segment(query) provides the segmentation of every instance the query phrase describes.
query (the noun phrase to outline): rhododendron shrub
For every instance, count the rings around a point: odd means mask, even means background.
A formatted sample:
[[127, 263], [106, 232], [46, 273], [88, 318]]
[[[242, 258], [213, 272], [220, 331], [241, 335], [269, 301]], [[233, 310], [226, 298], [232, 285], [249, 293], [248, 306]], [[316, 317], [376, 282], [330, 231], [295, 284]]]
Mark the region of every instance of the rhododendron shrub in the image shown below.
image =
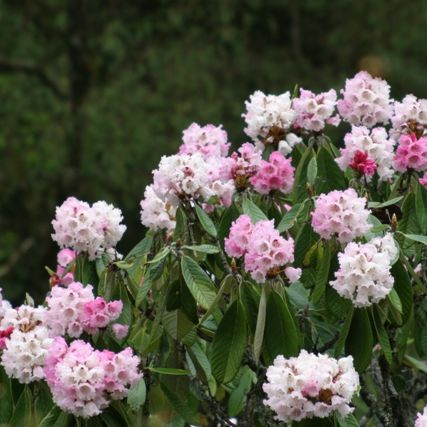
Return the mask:
[[306, 88], [275, 95], [256, 90], [242, 106], [242, 129], [247, 138], [241, 146], [233, 145], [222, 125], [191, 123], [177, 143], [175, 152], [161, 158], [146, 189], [141, 188], [141, 237], [134, 236], [136, 245], [128, 254], [120, 255], [120, 241], [127, 227], [120, 209], [107, 201], [89, 202], [70, 196], [51, 213], [53, 242], [58, 244], [57, 264], [47, 268], [45, 299], [37, 307], [29, 295], [21, 305], [13, 306], [0, 292], [0, 424], [16, 426], [277, 426], [384, 427], [427, 426], [427, 283], [427, 101], [410, 94], [397, 101], [387, 81], [363, 71], [348, 79], [341, 90], [326, 89], [318, 94]]

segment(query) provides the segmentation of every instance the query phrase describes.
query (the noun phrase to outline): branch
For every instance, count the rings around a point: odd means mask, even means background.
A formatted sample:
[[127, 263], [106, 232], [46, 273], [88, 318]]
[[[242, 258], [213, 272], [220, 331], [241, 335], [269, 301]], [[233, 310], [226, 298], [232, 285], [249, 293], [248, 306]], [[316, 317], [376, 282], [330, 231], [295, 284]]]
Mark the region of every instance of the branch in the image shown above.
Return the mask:
[[52, 91], [55, 96], [61, 100], [65, 100], [67, 97], [54, 80], [51, 79], [43, 69], [35, 64], [20, 60], [13, 60], [0, 57], [0, 72], [9, 73], [20, 73], [35, 77], [37, 79], [44, 85]]

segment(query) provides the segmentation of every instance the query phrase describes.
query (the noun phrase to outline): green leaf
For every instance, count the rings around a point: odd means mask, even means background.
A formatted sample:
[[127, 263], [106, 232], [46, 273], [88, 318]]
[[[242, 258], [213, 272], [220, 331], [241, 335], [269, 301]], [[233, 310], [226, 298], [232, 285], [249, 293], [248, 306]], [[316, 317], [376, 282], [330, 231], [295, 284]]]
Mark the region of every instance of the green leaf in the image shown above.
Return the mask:
[[331, 287], [333, 286], [327, 286], [325, 294], [325, 300], [327, 308], [337, 317], [341, 319], [344, 319], [352, 308], [352, 304], [350, 300], [342, 297]]
[[302, 212], [305, 206], [304, 202], [295, 204], [285, 215], [284, 215], [277, 228], [279, 231], [281, 233], [288, 230], [294, 226], [300, 213]]
[[142, 286], [139, 287], [138, 293], [136, 299], [136, 306], [139, 307], [146, 297], [148, 293], [153, 285], [154, 281], [158, 279], [162, 275], [165, 265], [166, 258], [164, 258], [156, 264], [150, 264], [144, 276]]
[[250, 370], [249, 366], [243, 366], [243, 373], [240, 377], [238, 381], [238, 385], [231, 393], [228, 402], [228, 415], [232, 417], [237, 415], [243, 410], [244, 406], [245, 399], [247, 394], [250, 390], [253, 382], [256, 382], [256, 377], [254, 372]]
[[184, 419], [188, 423], [192, 425], [199, 425], [199, 420], [196, 413], [192, 409], [188, 404], [188, 400], [182, 396], [177, 396], [176, 393], [163, 383], [161, 383], [161, 389], [165, 395], [172, 407], [174, 411]]
[[379, 342], [381, 346], [382, 351], [387, 362], [391, 365], [393, 360], [392, 351], [389, 338], [386, 330], [378, 312], [378, 307], [374, 306], [372, 311], [373, 315], [373, 321], [377, 336]]
[[0, 365], [0, 425], [4, 424], [6, 425], [9, 421], [13, 412], [14, 405], [12, 392], [11, 385], [11, 380], [6, 374], [3, 367]]
[[406, 323], [410, 316], [411, 316], [413, 300], [413, 289], [407, 272], [405, 268], [399, 259], [391, 268], [391, 272], [395, 280], [394, 287], [399, 297], [402, 304], [402, 316], [403, 324]]
[[359, 373], [363, 373], [370, 363], [372, 356], [373, 340], [373, 336], [370, 321], [366, 309], [355, 309], [348, 336], [345, 344], [346, 354], [353, 355], [355, 368]]
[[337, 412], [336, 416], [340, 427], [360, 427], [360, 425], [355, 416], [352, 414], [347, 415], [345, 418], [343, 417], [338, 413]]
[[129, 390], [127, 398], [127, 403], [133, 411], [138, 411], [141, 406], [145, 403], [146, 397], [146, 386], [144, 378], [142, 378]]
[[328, 283], [329, 275], [331, 260], [331, 245], [327, 241], [322, 248], [319, 244], [318, 248], [317, 265], [316, 284], [314, 290], [312, 294], [312, 300], [314, 304], [319, 303], [321, 299], [325, 292], [326, 287]]
[[221, 217], [218, 232], [218, 237], [221, 241], [226, 237], [228, 236], [232, 222], [236, 220], [239, 217], [240, 213], [235, 204], [232, 204], [231, 206], [225, 209]]
[[248, 215], [251, 219], [253, 223], [255, 223], [261, 220], [268, 220], [267, 216], [264, 213], [258, 206], [249, 199], [244, 197], [242, 206], [244, 214]]
[[33, 420], [32, 413], [33, 415], [32, 395], [31, 390], [27, 384], [18, 400], [12, 417], [10, 421], [10, 426], [14, 427], [33, 426]]
[[179, 309], [178, 310], [166, 311], [163, 315], [162, 322], [164, 326], [166, 331], [171, 335], [173, 339], [178, 340], [182, 339], [192, 331], [194, 326], [187, 316], [183, 310]]
[[247, 330], [246, 317], [243, 306], [239, 300], [235, 300], [229, 307], [219, 325], [212, 344], [211, 363], [213, 374], [216, 379], [219, 383], [227, 383], [234, 378], [240, 367], [247, 341]]
[[149, 369], [151, 372], [163, 375], [182, 376], [186, 376], [190, 375], [190, 372], [186, 370], [182, 369], [174, 368], [151, 367]]
[[217, 238], [217, 231], [215, 226], [212, 220], [211, 219], [204, 210], [197, 205], [195, 205], [195, 211], [201, 225], [206, 232], [213, 237]]
[[415, 207], [416, 205], [415, 213], [417, 217], [420, 228], [421, 234], [425, 234], [427, 231], [427, 190], [418, 182], [415, 189]]
[[254, 338], [254, 354], [256, 362], [258, 362], [261, 354], [262, 347], [264, 336], [266, 316], [267, 302], [267, 287], [263, 286], [262, 288], [260, 301], [259, 305], [258, 312], [256, 327]]
[[90, 284], [96, 286], [98, 282], [98, 278], [96, 270], [96, 266], [95, 262], [89, 261], [87, 254], [83, 253], [79, 253], [76, 259], [76, 269], [74, 273], [74, 280], [79, 282], [85, 285]]
[[413, 241], [427, 245], [427, 236], [418, 235], [414, 234], [410, 234], [400, 233], [401, 234], [406, 238]]
[[181, 260], [181, 268], [184, 279], [191, 293], [199, 305], [200, 304], [206, 311], [210, 307], [215, 300], [216, 296], [216, 289], [210, 278], [208, 276], [194, 260], [187, 256], [183, 256]]
[[185, 233], [188, 226], [187, 225], [187, 219], [184, 210], [183, 210], [181, 205], [177, 208], [176, 215], [175, 214], [176, 220], [176, 225], [173, 234], [173, 240], [175, 241], [181, 238]]
[[420, 371], [424, 373], [427, 373], [427, 363], [424, 361], [419, 360], [407, 355], [404, 356], [404, 361], [407, 365]]
[[313, 185], [316, 179], [318, 171], [317, 160], [315, 156], [313, 156], [309, 162], [307, 168], [307, 182], [312, 185]]
[[49, 412], [41, 421], [38, 425], [38, 427], [67, 427], [71, 426], [72, 415], [61, 411], [57, 406], [54, 406]]
[[163, 249], [156, 254], [152, 260], [146, 262], [146, 264], [157, 264], [159, 263], [168, 256], [171, 251], [170, 247], [164, 247]]
[[286, 357], [294, 356], [298, 355], [299, 349], [299, 336], [297, 327], [286, 303], [282, 296], [273, 290], [268, 298], [266, 316], [266, 322], [264, 336], [264, 348], [263, 355], [267, 365], [271, 364], [275, 357], [280, 354]]
[[373, 208], [383, 208], [392, 205], [394, 205], [403, 199], [403, 196], [399, 196], [384, 202], [369, 202], [368, 204], [368, 208], [372, 209]]
[[338, 166], [330, 152], [324, 147], [326, 146], [321, 146], [317, 154], [318, 176], [316, 187], [318, 193], [327, 193], [333, 190], [337, 189], [342, 190], [348, 187], [343, 173]]
[[131, 259], [132, 258], [138, 258], [143, 256], [150, 252], [151, 247], [153, 242], [153, 236], [149, 231], [144, 238], [131, 250], [125, 258], [127, 260]]
[[344, 323], [342, 327], [341, 332], [335, 346], [335, 357], [339, 357], [341, 354], [348, 336], [353, 317], [354, 311], [354, 309], [352, 305], [351, 305], [350, 309], [345, 319]]
[[301, 158], [296, 167], [294, 183], [292, 195], [292, 199], [294, 203], [301, 202], [307, 198], [306, 184], [307, 180], [307, 172], [308, 164], [313, 154], [313, 150], [311, 148], [307, 148], [304, 152]]
[[184, 249], [188, 249], [197, 252], [209, 254], [214, 254], [219, 253], [220, 249], [216, 246], [207, 244], [203, 244], [199, 245], [187, 245], [183, 246]]

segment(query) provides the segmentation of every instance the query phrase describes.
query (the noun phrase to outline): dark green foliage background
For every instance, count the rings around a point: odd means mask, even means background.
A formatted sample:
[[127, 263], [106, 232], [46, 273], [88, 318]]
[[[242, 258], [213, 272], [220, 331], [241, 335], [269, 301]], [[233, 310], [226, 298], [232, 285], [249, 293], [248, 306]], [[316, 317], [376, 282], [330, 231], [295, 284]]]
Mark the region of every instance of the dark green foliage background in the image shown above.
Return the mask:
[[274, 93], [293, 89], [294, 83], [316, 90], [342, 87], [346, 77], [363, 68], [388, 80], [392, 86], [392, 95], [397, 98], [409, 92], [427, 98], [427, 56], [426, 47], [427, 2], [420, 0], [332, 1], [320, 0], [219, 0], [215, 1], [45, 0], [2, 1], [0, 5], [0, 278], [6, 298], [21, 301], [25, 290], [40, 297], [47, 290], [47, 277], [43, 265], [55, 266], [56, 245], [50, 239], [50, 224], [56, 206], [70, 194], [89, 201], [105, 199], [123, 209], [128, 230], [119, 249], [125, 252], [142, 237], [143, 229], [139, 221], [139, 200], [161, 155], [173, 153], [180, 142], [181, 131], [192, 122], [223, 124], [234, 144], [244, 142], [242, 113], [245, 99], [256, 89]]

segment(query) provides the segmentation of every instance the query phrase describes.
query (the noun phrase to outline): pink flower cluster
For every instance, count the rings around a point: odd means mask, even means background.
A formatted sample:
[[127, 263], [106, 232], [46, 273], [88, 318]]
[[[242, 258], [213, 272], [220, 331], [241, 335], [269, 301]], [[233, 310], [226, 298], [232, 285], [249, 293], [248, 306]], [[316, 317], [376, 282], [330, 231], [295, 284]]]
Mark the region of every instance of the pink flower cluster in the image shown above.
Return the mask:
[[354, 189], [350, 188], [344, 191], [340, 191], [336, 190], [326, 194], [321, 194], [315, 202], [315, 208], [312, 214], [312, 226], [315, 232], [325, 239], [331, 239], [335, 234], [341, 243], [345, 243], [362, 236], [370, 230], [373, 226], [368, 222], [369, 210], [365, 209], [367, 199], [359, 197]]
[[297, 116], [293, 126], [296, 128], [301, 128], [310, 131], [319, 132], [323, 130], [326, 124], [330, 124], [337, 127], [340, 122], [339, 116], [334, 116], [336, 102], [337, 98], [336, 91], [332, 89], [327, 92], [321, 93], [317, 95], [311, 91], [300, 88], [300, 97], [293, 99], [292, 104], [293, 108], [297, 114]]
[[246, 271], [250, 272], [252, 278], [259, 283], [264, 283], [267, 278], [276, 276], [283, 271], [290, 281], [295, 281], [299, 278], [301, 271], [290, 266], [284, 267], [294, 261], [294, 242], [292, 238], [284, 239], [274, 227], [274, 221], [263, 220], [253, 224], [250, 218], [246, 215], [241, 215], [237, 220], [233, 222], [230, 232], [229, 237], [225, 239], [225, 251], [231, 257], [239, 258], [244, 256], [244, 267]]
[[50, 294], [46, 300], [48, 306], [48, 310], [46, 314], [46, 324], [51, 331], [51, 336], [68, 335], [75, 338], [79, 337], [84, 332], [94, 334], [100, 329], [107, 327], [109, 323], [117, 319], [120, 315], [123, 305], [120, 300], [107, 302], [101, 297], [94, 297], [91, 285], [84, 286], [78, 282], [73, 282], [66, 288], [59, 286], [53, 287]]
[[405, 134], [400, 136], [399, 143], [394, 160], [394, 166], [398, 171], [403, 172], [407, 171], [409, 168], [417, 171], [423, 171], [427, 169], [427, 136], [418, 138], [414, 133], [410, 134]]
[[261, 161], [258, 171], [250, 180], [255, 190], [261, 194], [269, 194], [271, 191], [278, 190], [285, 194], [290, 192], [292, 189], [294, 181], [294, 169], [291, 163], [291, 160], [284, 157], [278, 150], [270, 154], [268, 161], [262, 160]]
[[417, 417], [415, 421], [414, 427], [427, 427], [427, 406], [425, 406], [423, 410], [423, 412], [417, 413]]
[[53, 240], [56, 241], [61, 248], [71, 248], [78, 252], [88, 252], [89, 259], [93, 260], [114, 247], [122, 237], [126, 229], [126, 225], [120, 224], [123, 219], [121, 210], [103, 201], [96, 202], [91, 206], [87, 203], [79, 200], [73, 197], [69, 197], [62, 205], [56, 208], [56, 215], [52, 223], [55, 232], [52, 236]]
[[215, 158], [227, 156], [230, 145], [226, 131], [222, 129], [222, 126], [216, 126], [209, 124], [202, 127], [196, 123], [192, 123], [188, 128], [183, 131], [183, 138], [182, 136], [183, 143], [179, 148], [179, 154], [186, 154], [190, 155], [197, 152], [203, 156], [206, 159], [213, 157]]
[[337, 102], [338, 111], [344, 120], [354, 125], [363, 125], [368, 127], [372, 127], [379, 123], [387, 124], [389, 122], [392, 112], [390, 96], [390, 88], [386, 81], [379, 78], [373, 78], [367, 71], [361, 71], [352, 78], [346, 80], [345, 89], [340, 91], [344, 98]]
[[51, 390], [54, 402], [63, 410], [84, 418], [88, 418], [99, 414], [114, 400], [122, 399], [127, 395], [128, 391], [142, 376], [138, 368], [140, 361], [138, 357], [133, 355], [132, 351], [129, 347], [117, 354], [107, 350], [94, 350], [91, 345], [80, 340], [74, 341], [68, 346], [65, 340], [61, 337], [57, 337], [49, 349], [44, 368], [46, 380]]

